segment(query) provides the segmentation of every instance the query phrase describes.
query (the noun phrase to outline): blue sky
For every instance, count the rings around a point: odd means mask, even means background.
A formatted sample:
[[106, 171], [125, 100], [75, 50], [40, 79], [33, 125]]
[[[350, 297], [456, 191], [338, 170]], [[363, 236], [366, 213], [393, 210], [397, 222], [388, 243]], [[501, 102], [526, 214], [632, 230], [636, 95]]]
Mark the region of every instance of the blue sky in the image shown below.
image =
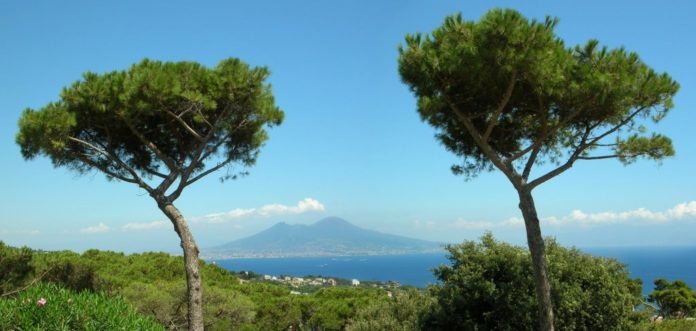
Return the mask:
[[682, 85], [672, 112], [656, 129], [672, 138], [678, 155], [658, 165], [646, 161], [626, 167], [611, 161], [594, 161], [577, 164], [572, 170], [534, 190], [545, 234], [556, 236], [562, 243], [584, 246], [647, 245], [693, 245], [696, 228], [696, 152], [694, 135], [696, 74], [693, 12], [696, 8], [689, 0], [637, 5], [635, 1], [591, 1], [575, 2], [525, 1], [212, 1], [197, 3], [181, 1], [122, 1], [109, 3], [89, 1], [1, 1], [0, 6], [0, 184], [0, 239], [10, 244], [49, 249], [84, 249], [92, 247], [125, 251], [153, 250], [178, 251], [178, 239], [152, 200], [131, 184], [107, 182], [101, 174], [78, 176], [64, 169], [54, 169], [46, 158], [24, 162], [14, 141], [20, 112], [27, 107], [38, 108], [57, 98], [61, 88], [80, 78], [84, 71], [102, 72], [123, 69], [145, 57], [168, 61], [192, 60], [211, 66], [228, 57], [237, 57], [253, 65], [268, 65], [277, 102], [287, 115], [284, 124], [270, 132], [270, 138], [250, 176], [221, 184], [214, 175], [188, 188], [176, 203], [190, 222], [200, 246], [208, 247], [255, 233], [279, 221], [308, 224], [327, 216], [340, 216], [362, 227], [425, 239], [453, 242], [476, 238], [487, 229], [508, 242], [525, 243], [515, 191], [500, 173], [486, 173], [471, 181], [452, 175], [448, 167], [458, 161], [433, 139], [434, 130], [419, 120], [412, 95], [399, 79], [396, 62], [397, 48], [406, 33], [433, 31], [447, 15], [461, 12], [466, 19], [476, 19], [492, 7], [510, 7], [536, 19], [549, 15], [560, 17], [557, 33], [571, 46], [596, 37], [604, 45], [636, 51], [649, 66], [668, 73]]

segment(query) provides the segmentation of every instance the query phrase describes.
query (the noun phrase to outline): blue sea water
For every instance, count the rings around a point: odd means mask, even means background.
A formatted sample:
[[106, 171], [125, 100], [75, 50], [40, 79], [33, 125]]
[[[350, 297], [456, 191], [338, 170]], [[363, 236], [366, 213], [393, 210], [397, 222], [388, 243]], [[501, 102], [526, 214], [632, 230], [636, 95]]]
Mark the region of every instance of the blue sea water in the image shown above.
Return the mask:
[[[314, 275], [376, 281], [397, 281], [404, 285], [422, 287], [437, 282], [431, 271], [438, 266], [449, 263], [444, 254], [425, 254], [382, 256], [318, 257], [274, 258], [254, 258], [219, 260], [213, 260], [221, 267], [234, 271], [253, 271], [259, 274], [301, 276]], [[694, 247], [623, 247], [583, 248], [582, 250], [596, 256], [612, 257], [626, 264], [631, 277], [642, 279], [644, 293], [651, 292], [654, 279], [662, 277], [670, 280], [681, 279], [687, 282], [691, 287], [696, 289], [696, 246]]]
[[426, 254], [375, 256], [318, 257], [266, 258], [250, 258], [219, 260], [214, 260], [219, 266], [231, 271], [252, 271], [257, 273], [277, 276], [282, 275], [296, 276], [317, 275], [350, 279], [377, 281], [397, 281], [404, 285], [410, 285], [418, 287], [423, 287], [436, 281], [431, 270], [441, 264], [448, 263], [444, 253], [437, 254]]
[[582, 250], [593, 255], [611, 257], [616, 259], [627, 265], [629, 273], [632, 278], [640, 278], [643, 282], [643, 292], [646, 294], [653, 290], [653, 281], [658, 278], [664, 278], [670, 281], [678, 279], [684, 280], [688, 284], [694, 289], [696, 289], [696, 246], [688, 247], [623, 247], [585, 248]]

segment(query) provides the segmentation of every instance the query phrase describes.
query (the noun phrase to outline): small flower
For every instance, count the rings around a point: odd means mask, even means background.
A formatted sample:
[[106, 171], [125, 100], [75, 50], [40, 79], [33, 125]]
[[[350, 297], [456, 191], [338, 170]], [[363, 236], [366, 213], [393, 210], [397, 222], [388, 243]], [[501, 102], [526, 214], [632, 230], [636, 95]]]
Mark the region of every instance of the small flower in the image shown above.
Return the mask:
[[40, 298], [37, 302], [37, 304], [41, 306], [45, 305], [47, 301], [46, 300], [46, 299], [42, 297], [43, 298]]
[[71, 304], [72, 303], [72, 299], [70, 297], [67, 301], [68, 304]]

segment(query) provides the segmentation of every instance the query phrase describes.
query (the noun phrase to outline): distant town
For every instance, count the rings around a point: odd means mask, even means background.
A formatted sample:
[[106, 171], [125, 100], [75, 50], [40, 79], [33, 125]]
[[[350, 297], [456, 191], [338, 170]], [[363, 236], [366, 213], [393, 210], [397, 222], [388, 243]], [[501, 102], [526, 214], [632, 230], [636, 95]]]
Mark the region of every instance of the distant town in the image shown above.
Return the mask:
[[260, 274], [250, 271], [241, 271], [235, 273], [241, 284], [254, 283], [271, 283], [281, 285], [291, 289], [290, 293], [295, 295], [310, 294], [315, 292], [322, 288], [333, 287], [354, 287], [377, 288], [387, 291], [387, 296], [391, 297], [391, 290], [402, 288], [402, 285], [396, 281], [389, 281], [385, 282], [377, 281], [363, 281], [356, 279], [347, 279], [335, 277], [325, 277], [317, 275], [309, 275], [302, 277], [298, 277], [286, 275], [277, 275]]

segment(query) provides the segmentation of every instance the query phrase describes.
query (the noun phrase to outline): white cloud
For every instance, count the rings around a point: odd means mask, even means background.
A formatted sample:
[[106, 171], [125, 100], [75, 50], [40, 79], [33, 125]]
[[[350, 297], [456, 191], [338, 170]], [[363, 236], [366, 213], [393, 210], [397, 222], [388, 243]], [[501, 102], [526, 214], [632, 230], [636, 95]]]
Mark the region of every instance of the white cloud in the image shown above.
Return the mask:
[[306, 198], [298, 202], [297, 206], [287, 206], [279, 204], [270, 204], [259, 208], [258, 213], [261, 216], [285, 215], [290, 214], [299, 214], [311, 211], [324, 211], [325, 209], [323, 205], [318, 201], [310, 198]]
[[524, 225], [524, 220], [521, 218], [516, 217], [512, 217], [507, 220], [501, 223], [505, 226], [519, 226]]
[[168, 223], [165, 221], [159, 220], [161, 221], [156, 221], [144, 223], [129, 223], [123, 226], [122, 229], [125, 230], [130, 231], [149, 230], [163, 228], [165, 228]]
[[104, 233], [109, 231], [110, 227], [102, 223], [97, 224], [99, 225], [82, 228], [79, 230], [81, 234], [82, 233], [92, 234], [97, 233]]
[[541, 219], [544, 222], [553, 225], [576, 224], [604, 224], [621, 223], [629, 221], [645, 221], [653, 223], [664, 223], [691, 218], [696, 218], [696, 201], [681, 203], [671, 208], [664, 211], [652, 211], [645, 208], [639, 208], [634, 210], [618, 212], [609, 211], [607, 212], [587, 213], [580, 210], [574, 210], [568, 215], [561, 217], [549, 217]]
[[[689, 202], [681, 203], [669, 209], [662, 211], [654, 211], [644, 208], [638, 208], [634, 210], [616, 212], [610, 211], [590, 213], [579, 210], [573, 210], [567, 215], [559, 217], [555, 216], [544, 217], [540, 219], [542, 223], [553, 226], [576, 225], [591, 225], [610, 224], [630, 222], [667, 223], [687, 219], [696, 219], [696, 200]], [[501, 222], [483, 221], [471, 221], [460, 218], [453, 222], [438, 226], [432, 222], [425, 223], [420, 221], [414, 221], [414, 227], [418, 229], [424, 229], [451, 228], [469, 230], [491, 230], [495, 228], [519, 227], [524, 225], [524, 220], [519, 217], [512, 217], [507, 220]]]
[[258, 208], [243, 209], [239, 208], [226, 212], [209, 214], [201, 217], [196, 217], [192, 219], [193, 222], [202, 223], [223, 223], [242, 218], [259, 217], [264, 217], [301, 214], [303, 213], [317, 211], [324, 211], [325, 209], [324, 205], [315, 199], [305, 198], [293, 206], [289, 206], [280, 204], [268, 204]]

